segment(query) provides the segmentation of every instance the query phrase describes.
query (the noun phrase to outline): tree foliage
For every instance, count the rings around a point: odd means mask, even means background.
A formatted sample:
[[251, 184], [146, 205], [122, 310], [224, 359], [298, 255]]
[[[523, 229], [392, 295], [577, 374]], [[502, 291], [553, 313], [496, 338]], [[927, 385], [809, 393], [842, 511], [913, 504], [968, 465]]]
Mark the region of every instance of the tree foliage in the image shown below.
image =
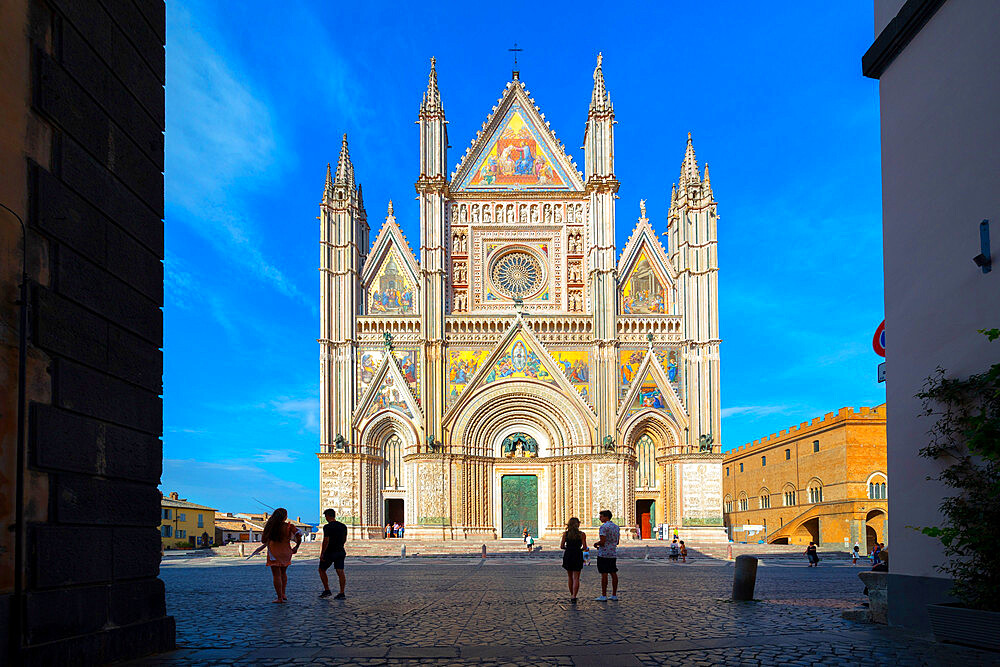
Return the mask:
[[[944, 498], [939, 508], [945, 520], [943, 526], [920, 528], [922, 533], [941, 540], [948, 561], [937, 569], [951, 576], [954, 582], [952, 594], [968, 607], [1000, 612], [1000, 363], [995, 363], [987, 370], [964, 379], [948, 378], [940, 367], [926, 381], [922, 391], [916, 395], [923, 401], [923, 415], [937, 419], [929, 432], [930, 443], [919, 451], [921, 456], [949, 464], [935, 478], [956, 491], [956, 495]], [[979, 330], [992, 342], [1000, 338], [1000, 329]]]

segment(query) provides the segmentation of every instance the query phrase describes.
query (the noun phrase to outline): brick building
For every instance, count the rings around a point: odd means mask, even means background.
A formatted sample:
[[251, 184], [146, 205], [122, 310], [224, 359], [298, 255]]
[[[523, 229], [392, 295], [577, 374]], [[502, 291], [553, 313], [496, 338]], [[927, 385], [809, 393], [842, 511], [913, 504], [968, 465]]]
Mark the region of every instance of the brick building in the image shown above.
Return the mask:
[[0, 637], [5, 654], [0, 664], [96, 664], [138, 656], [174, 647], [175, 623], [166, 613], [163, 581], [158, 579], [162, 413], [163, 273], [165, 10], [163, 0], [126, 0], [111, 3], [86, 0], [12, 0], [0, 3], [0, 489]]
[[886, 408], [884, 404], [876, 407], [845, 408], [730, 451], [724, 455], [723, 466], [724, 519], [729, 536], [736, 541], [757, 541], [762, 539], [767, 543], [802, 544], [815, 541], [823, 548], [850, 550], [856, 542], [867, 554], [876, 541], [885, 542], [887, 513]]

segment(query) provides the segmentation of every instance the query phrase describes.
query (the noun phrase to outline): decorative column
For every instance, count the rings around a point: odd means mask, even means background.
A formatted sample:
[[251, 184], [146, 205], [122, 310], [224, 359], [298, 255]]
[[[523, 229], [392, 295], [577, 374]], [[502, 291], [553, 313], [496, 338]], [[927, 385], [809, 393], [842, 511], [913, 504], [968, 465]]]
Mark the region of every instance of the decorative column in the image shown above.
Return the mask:
[[618, 402], [617, 381], [617, 271], [615, 253], [615, 200], [619, 184], [614, 172], [614, 112], [604, 81], [602, 69], [602, 57], [599, 53], [593, 76], [594, 82], [584, 140], [586, 189], [590, 202], [588, 259], [590, 300], [593, 310], [595, 390], [594, 404], [597, 410], [598, 430], [596, 441], [600, 443], [608, 436], [616, 439], [616, 417]]

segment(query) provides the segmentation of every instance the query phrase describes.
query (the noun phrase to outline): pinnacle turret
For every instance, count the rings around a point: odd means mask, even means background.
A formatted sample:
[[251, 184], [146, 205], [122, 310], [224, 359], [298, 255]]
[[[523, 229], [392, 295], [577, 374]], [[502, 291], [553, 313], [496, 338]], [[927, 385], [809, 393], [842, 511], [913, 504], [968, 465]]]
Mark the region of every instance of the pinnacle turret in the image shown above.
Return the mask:
[[593, 74], [594, 84], [590, 106], [590, 111], [608, 111], [612, 109], [610, 100], [610, 96], [606, 88], [602, 68], [603, 54], [599, 53], [597, 59], [597, 63]]
[[337, 185], [348, 185], [353, 187], [354, 183], [354, 175], [353, 166], [350, 159], [348, 147], [347, 135], [346, 132], [343, 136], [341, 149], [338, 160], [335, 181]]
[[333, 188], [331, 170], [331, 166], [329, 162], [326, 171], [326, 176], [323, 196], [325, 200], [333, 197]]
[[699, 185], [701, 180], [700, 178], [698, 165], [693, 146], [692, 136], [689, 131], [684, 158], [682, 162], [679, 180], [679, 184], [682, 189], [691, 184]]
[[428, 83], [426, 92], [424, 94], [421, 110], [422, 113], [443, 112], [440, 93], [437, 80], [436, 63], [436, 58], [431, 57], [431, 68], [428, 77]]
[[388, 203], [386, 219], [394, 219], [394, 209], [392, 200], [390, 199]]

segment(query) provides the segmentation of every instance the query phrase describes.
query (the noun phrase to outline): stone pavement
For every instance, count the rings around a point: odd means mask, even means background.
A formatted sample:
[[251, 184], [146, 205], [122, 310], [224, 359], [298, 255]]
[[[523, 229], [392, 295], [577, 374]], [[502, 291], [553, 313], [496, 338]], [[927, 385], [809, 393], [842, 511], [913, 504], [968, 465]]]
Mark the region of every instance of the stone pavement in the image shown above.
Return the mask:
[[491, 665], [819, 664], [962, 665], [1000, 664], [1000, 655], [940, 644], [895, 630], [845, 620], [839, 615], [863, 600], [856, 568], [838, 562], [811, 569], [779, 559], [763, 562], [758, 572], [757, 603], [726, 602], [731, 588], [733, 565], [719, 561], [692, 566], [658, 560], [621, 562], [621, 601], [603, 603], [592, 600], [599, 592], [599, 577], [593, 565], [584, 569], [579, 604], [569, 604], [564, 570], [552, 559], [347, 559], [348, 600], [317, 599], [320, 588], [315, 559], [297, 559], [289, 570], [289, 604], [272, 604], [273, 590], [261, 558], [250, 562], [232, 558], [166, 558], [160, 576], [166, 582], [168, 613], [176, 617], [179, 651], [143, 660], [140, 664], [354, 664], [475, 663]]

